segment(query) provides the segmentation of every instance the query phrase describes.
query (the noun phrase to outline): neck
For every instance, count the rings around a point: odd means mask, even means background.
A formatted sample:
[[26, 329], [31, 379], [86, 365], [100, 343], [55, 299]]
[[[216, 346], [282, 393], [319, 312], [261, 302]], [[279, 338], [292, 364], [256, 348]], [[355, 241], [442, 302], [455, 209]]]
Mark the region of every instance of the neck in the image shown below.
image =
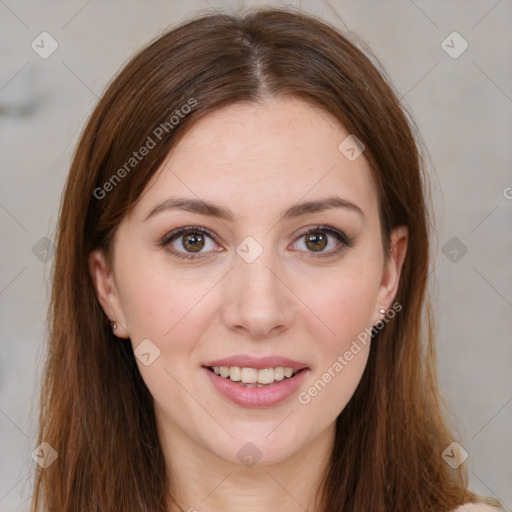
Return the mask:
[[303, 446], [288, 458], [277, 463], [261, 466], [257, 464], [251, 467], [225, 460], [191, 440], [182, 430], [172, 428], [172, 433], [168, 425], [160, 430], [161, 445], [168, 464], [172, 490], [175, 501], [169, 512], [210, 512], [222, 510], [233, 512], [268, 512], [268, 510], [278, 510], [284, 512], [313, 512], [318, 509], [318, 490], [329, 463], [334, 441], [335, 423], [333, 423], [311, 442]]

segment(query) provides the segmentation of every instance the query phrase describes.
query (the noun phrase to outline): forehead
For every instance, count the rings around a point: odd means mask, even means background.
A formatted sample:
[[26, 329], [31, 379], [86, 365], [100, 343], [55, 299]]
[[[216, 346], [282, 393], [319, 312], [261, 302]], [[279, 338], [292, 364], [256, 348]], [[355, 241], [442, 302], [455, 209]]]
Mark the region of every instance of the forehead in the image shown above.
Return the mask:
[[263, 214], [262, 206], [268, 214], [279, 214], [285, 208], [299, 201], [309, 201], [337, 195], [360, 206], [370, 216], [377, 211], [377, 196], [369, 165], [363, 154], [351, 162], [339, 149], [339, 145], [350, 135], [335, 118], [306, 102], [294, 97], [265, 99], [262, 103], [236, 103], [209, 113], [194, 124], [171, 152], [162, 168], [153, 176], [139, 205], [144, 214], [157, 202], [166, 200], [169, 196], [206, 199], [227, 206], [241, 219]]

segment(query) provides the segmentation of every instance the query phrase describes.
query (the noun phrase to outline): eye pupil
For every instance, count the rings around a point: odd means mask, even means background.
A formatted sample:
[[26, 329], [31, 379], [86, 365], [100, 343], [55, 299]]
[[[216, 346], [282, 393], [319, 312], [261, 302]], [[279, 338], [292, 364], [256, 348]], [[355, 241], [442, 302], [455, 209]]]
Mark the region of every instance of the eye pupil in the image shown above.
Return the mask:
[[185, 249], [194, 252], [199, 252], [204, 246], [204, 236], [198, 233], [191, 233], [193, 234], [184, 235], [182, 244]]
[[[320, 250], [320, 251], [324, 249], [327, 243], [327, 236], [324, 234], [318, 234], [314, 233], [316, 234], [311, 234], [307, 235], [306, 240], [306, 245], [311, 249], [314, 251]], [[320, 244], [318, 245], [313, 245], [313, 247], [310, 246], [310, 241], [314, 244]]]

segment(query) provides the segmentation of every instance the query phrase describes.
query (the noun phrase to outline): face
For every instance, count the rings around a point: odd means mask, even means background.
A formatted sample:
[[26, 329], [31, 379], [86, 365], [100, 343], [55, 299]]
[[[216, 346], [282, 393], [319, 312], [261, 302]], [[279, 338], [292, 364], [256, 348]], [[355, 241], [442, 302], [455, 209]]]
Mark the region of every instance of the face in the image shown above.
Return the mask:
[[[108, 267], [100, 250], [90, 254], [90, 267], [101, 304], [109, 318], [117, 320], [116, 336], [130, 338], [142, 377], [153, 397], [159, 431], [203, 450], [206, 455], [241, 465], [246, 455], [258, 456], [260, 464], [273, 464], [289, 459], [310, 445], [326, 431], [333, 432], [334, 422], [357, 388], [366, 364], [371, 343], [361, 335], [380, 319], [379, 310], [392, 307], [406, 247], [406, 230], [393, 231], [390, 259], [386, 266], [381, 240], [377, 194], [364, 153], [354, 160], [337, 148], [349, 134], [335, 119], [299, 99], [267, 99], [261, 104], [237, 104], [217, 110], [198, 121], [172, 151], [165, 164], [153, 177], [132, 214], [124, 219], [116, 232], [112, 268]], [[240, 380], [274, 382], [270, 386], [240, 385]]]

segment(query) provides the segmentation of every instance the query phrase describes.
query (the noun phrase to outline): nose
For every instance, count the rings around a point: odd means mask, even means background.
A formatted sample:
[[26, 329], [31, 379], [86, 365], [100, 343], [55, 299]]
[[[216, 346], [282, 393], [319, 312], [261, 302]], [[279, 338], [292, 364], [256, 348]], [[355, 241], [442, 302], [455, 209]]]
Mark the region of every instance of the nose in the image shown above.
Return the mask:
[[290, 328], [292, 324], [294, 315], [293, 294], [287, 281], [283, 267], [278, 262], [277, 258], [273, 257], [270, 250], [265, 250], [255, 261], [249, 263], [238, 257], [235, 259], [234, 268], [226, 277], [226, 294], [222, 314], [223, 322], [229, 329], [244, 332], [255, 339], [262, 339], [274, 336]]

